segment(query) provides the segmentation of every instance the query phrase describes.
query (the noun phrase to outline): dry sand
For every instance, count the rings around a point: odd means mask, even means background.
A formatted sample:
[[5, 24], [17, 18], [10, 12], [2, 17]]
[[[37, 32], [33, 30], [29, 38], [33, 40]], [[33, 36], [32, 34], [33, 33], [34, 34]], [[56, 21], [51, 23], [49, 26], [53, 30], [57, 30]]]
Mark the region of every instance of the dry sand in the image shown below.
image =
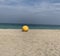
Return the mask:
[[0, 29], [0, 56], [60, 56], [60, 30], [52, 30], [44, 29], [40, 29], [32, 30], [34, 29], [27, 31], [29, 32], [22, 32], [21, 29]]

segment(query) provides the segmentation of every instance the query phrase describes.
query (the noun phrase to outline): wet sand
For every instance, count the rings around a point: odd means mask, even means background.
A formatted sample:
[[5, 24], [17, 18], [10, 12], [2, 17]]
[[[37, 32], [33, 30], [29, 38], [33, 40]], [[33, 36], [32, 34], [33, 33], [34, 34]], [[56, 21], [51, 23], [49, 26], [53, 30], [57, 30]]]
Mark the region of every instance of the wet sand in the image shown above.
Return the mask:
[[22, 32], [21, 29], [0, 29], [0, 56], [60, 56], [60, 30], [56, 30], [42, 29], [35, 29], [37, 30], [33, 29], [32, 29], [27, 32]]

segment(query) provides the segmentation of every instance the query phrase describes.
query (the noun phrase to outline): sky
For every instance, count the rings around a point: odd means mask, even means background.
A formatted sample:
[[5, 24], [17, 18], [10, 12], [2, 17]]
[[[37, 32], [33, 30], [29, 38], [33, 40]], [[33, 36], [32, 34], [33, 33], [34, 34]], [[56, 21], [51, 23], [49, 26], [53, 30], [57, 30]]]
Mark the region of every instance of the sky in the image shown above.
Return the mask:
[[60, 0], [0, 0], [0, 23], [21, 23], [34, 24], [47, 24], [56, 25], [60, 25]]

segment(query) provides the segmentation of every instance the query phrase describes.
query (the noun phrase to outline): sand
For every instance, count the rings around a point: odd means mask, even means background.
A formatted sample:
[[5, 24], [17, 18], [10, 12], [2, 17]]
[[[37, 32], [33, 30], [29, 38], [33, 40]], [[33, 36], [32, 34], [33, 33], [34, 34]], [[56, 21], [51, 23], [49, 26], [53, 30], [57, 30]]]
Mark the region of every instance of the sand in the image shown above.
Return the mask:
[[34, 30], [36, 29], [31, 29], [27, 32], [22, 32], [21, 29], [0, 29], [0, 56], [60, 56], [60, 30], [56, 30], [42, 29], [38, 29]]

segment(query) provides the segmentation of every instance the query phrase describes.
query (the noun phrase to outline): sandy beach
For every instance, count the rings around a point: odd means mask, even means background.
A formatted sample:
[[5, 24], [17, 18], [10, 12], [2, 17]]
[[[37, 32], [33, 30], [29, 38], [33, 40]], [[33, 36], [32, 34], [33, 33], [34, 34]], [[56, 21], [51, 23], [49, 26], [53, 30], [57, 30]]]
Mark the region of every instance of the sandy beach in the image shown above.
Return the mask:
[[0, 56], [60, 56], [60, 30], [55, 30], [41, 29], [31, 29], [27, 32], [22, 32], [21, 29], [0, 29]]

